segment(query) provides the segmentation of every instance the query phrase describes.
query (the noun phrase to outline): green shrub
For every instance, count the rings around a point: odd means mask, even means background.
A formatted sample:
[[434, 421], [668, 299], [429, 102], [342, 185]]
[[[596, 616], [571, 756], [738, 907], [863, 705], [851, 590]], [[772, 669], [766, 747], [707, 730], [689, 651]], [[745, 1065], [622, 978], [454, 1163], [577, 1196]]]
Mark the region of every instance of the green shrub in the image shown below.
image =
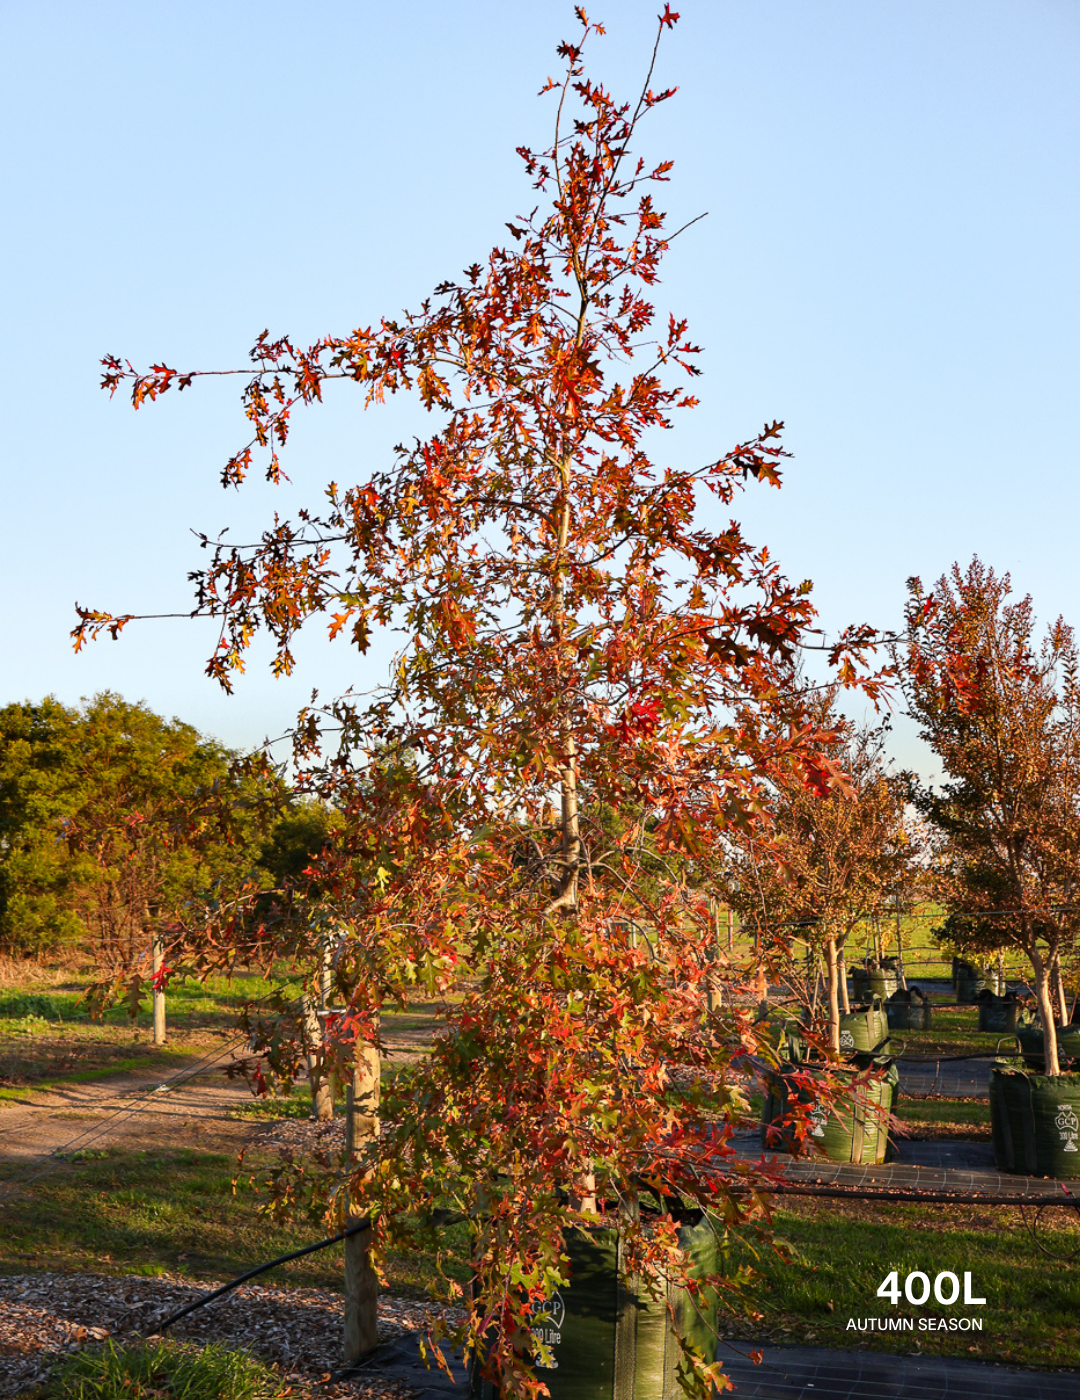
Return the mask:
[[52, 1020], [61, 1019], [61, 1011], [56, 1001], [50, 996], [39, 994], [17, 994], [0, 998], [0, 1019], [20, 1019], [30, 1017]]
[[212, 1344], [202, 1348], [176, 1343], [145, 1343], [121, 1348], [109, 1340], [101, 1350], [85, 1350], [61, 1363], [50, 1375], [45, 1391], [48, 1400], [164, 1400], [270, 1400], [284, 1392], [275, 1371], [247, 1353]]

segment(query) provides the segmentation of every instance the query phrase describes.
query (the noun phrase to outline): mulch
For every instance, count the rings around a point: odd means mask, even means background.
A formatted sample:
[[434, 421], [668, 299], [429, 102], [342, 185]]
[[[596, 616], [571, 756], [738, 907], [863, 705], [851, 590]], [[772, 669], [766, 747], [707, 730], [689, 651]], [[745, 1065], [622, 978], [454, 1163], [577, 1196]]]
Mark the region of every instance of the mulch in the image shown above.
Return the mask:
[[[170, 1274], [153, 1277], [43, 1273], [0, 1276], [0, 1397], [15, 1397], [39, 1385], [60, 1357], [111, 1337], [118, 1343], [132, 1343], [155, 1334], [155, 1327], [172, 1313], [220, 1285], [211, 1282], [195, 1283]], [[342, 1295], [325, 1290], [253, 1284], [241, 1287], [171, 1327], [167, 1335], [179, 1341], [220, 1344], [246, 1350], [275, 1365], [298, 1394], [334, 1400], [403, 1400], [417, 1392], [403, 1381], [372, 1376], [329, 1383], [342, 1354]], [[439, 1314], [426, 1304], [386, 1296], [379, 1301], [378, 1331], [380, 1343], [424, 1332]], [[455, 1315], [442, 1313], [449, 1323]]]

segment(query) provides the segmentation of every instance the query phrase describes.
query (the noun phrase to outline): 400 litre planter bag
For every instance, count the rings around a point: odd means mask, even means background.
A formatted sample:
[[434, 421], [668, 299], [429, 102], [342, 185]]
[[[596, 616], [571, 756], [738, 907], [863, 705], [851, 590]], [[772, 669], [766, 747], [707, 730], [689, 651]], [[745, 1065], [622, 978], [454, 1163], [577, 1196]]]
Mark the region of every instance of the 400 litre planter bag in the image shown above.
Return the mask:
[[839, 1019], [839, 1038], [841, 1054], [849, 1054], [853, 1052], [869, 1053], [881, 1050], [888, 1038], [888, 1020], [886, 1012], [879, 997], [874, 996], [869, 1006], [855, 1009], [847, 1013], [841, 1013]]
[[[878, 1066], [883, 1072], [883, 1078], [861, 1085], [848, 1102], [839, 1101], [831, 1111], [819, 1104], [809, 1115], [806, 1138], [802, 1144], [798, 1143], [791, 1125], [784, 1122], [796, 1105], [810, 1105], [814, 1096], [794, 1082], [793, 1074], [812, 1072], [808, 1066], [791, 1066], [770, 1078], [762, 1109], [761, 1143], [764, 1150], [787, 1152], [817, 1148], [829, 1161], [862, 1164], [877, 1164], [885, 1160], [888, 1149], [888, 1121], [897, 1097], [899, 1078], [895, 1063], [882, 1060]], [[834, 1071], [838, 1079], [853, 1078], [861, 1072], [857, 1069]]]
[[[551, 1366], [534, 1359], [538, 1376], [548, 1386], [553, 1400], [677, 1400], [682, 1395], [676, 1374], [683, 1350], [667, 1310], [670, 1304], [678, 1321], [678, 1332], [710, 1359], [716, 1352], [716, 1304], [710, 1306], [671, 1285], [654, 1298], [625, 1273], [620, 1232], [615, 1229], [570, 1230], [564, 1243], [569, 1260], [570, 1283], [534, 1312], [534, 1333], [550, 1350]], [[680, 1228], [679, 1243], [696, 1277], [718, 1270], [719, 1249], [716, 1235], [705, 1217]], [[473, 1400], [499, 1400], [499, 1388], [481, 1379], [478, 1365], [474, 1370], [471, 1389]]]
[[1002, 1170], [1036, 1176], [1048, 1176], [1061, 1179], [1080, 1179], [1080, 1074], [1071, 1074], [1049, 1077], [1001, 1064], [993, 1066], [990, 1076], [990, 1101], [992, 1134], [996, 1165]]

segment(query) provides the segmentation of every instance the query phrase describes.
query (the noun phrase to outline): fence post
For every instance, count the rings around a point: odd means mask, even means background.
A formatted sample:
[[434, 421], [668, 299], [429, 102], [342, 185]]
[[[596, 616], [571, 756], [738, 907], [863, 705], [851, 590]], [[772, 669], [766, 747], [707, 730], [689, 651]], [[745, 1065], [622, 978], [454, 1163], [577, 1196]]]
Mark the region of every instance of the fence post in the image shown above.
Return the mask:
[[[155, 979], [152, 988], [153, 1030], [153, 1042], [155, 1046], [165, 1045], [166, 1035], [165, 1004], [165, 993], [159, 981]], [[151, 937], [152, 972], [157, 979], [164, 965], [164, 940], [160, 931], [154, 930]]]
[[[353, 1364], [377, 1346], [377, 1306], [378, 1280], [369, 1256], [372, 1234], [370, 1226], [345, 1239], [344, 1361], [347, 1366]], [[377, 1141], [379, 1133], [379, 1109], [380, 1071], [378, 1046], [358, 1043], [346, 1097], [346, 1150], [350, 1162], [359, 1163]], [[346, 1207], [346, 1225], [355, 1219]]]

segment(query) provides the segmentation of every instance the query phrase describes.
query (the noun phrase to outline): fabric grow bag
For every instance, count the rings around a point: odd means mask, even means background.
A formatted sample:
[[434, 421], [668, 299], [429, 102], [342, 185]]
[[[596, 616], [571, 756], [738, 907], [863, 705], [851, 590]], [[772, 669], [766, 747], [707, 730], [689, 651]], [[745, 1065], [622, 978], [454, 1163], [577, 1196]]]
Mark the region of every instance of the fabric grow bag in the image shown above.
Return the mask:
[[1052, 1077], [1036, 1074], [1012, 1065], [1000, 1064], [991, 1068], [990, 1079], [991, 1126], [996, 1165], [1000, 1170], [1036, 1176], [1047, 1176], [1065, 1179], [1080, 1179], [1080, 1073]]
[[889, 1029], [907, 1029], [922, 1030], [931, 1028], [932, 1012], [931, 1004], [919, 989], [897, 990], [889, 999], [885, 1007]]
[[1016, 1032], [1019, 1026], [1024, 1023], [1029, 1014], [1024, 1004], [1016, 996], [1009, 994], [1000, 997], [986, 987], [975, 997], [979, 1008], [978, 1017], [978, 1030], [1000, 1034]]
[[[831, 1110], [821, 1105], [812, 1111], [803, 1147], [811, 1143], [831, 1161], [859, 1164], [875, 1164], [884, 1161], [888, 1145], [888, 1120], [898, 1093], [899, 1076], [893, 1061], [875, 1060], [871, 1064], [884, 1071], [884, 1079], [859, 1086], [857, 1099], [838, 1104]], [[783, 1121], [798, 1103], [808, 1104], [814, 1101], [809, 1091], [792, 1080], [796, 1067], [790, 1066], [771, 1078], [762, 1109], [761, 1143], [764, 1150], [790, 1152], [800, 1149], [794, 1131]], [[865, 1063], [861, 1068], [838, 1072], [838, 1077], [852, 1079], [870, 1065]]]
[[[1024, 1060], [1028, 1066], [1040, 1071], [1045, 1067], [1044, 1038], [1041, 1024], [1037, 1020], [1017, 1026], [1016, 1034]], [[1057, 1041], [1059, 1061], [1063, 1064], [1080, 1060], [1080, 1024], [1071, 1024], [1066, 1027], [1057, 1029]]]
[[839, 1019], [839, 1038], [841, 1054], [874, 1052], [882, 1048], [888, 1038], [889, 1022], [880, 998], [875, 995], [868, 1006], [858, 1007], [847, 1013], [841, 1013]]
[[852, 967], [851, 973], [853, 996], [856, 1001], [864, 1001], [876, 996], [883, 1000], [896, 992], [898, 985], [898, 977], [895, 960], [887, 958], [880, 968], [866, 967]]
[[953, 977], [957, 1000], [963, 1003], [974, 1003], [982, 990], [989, 990], [1000, 997], [1006, 991], [1004, 979], [995, 968], [987, 966], [980, 967], [957, 958], [954, 962], [954, 972]]
[[[533, 1311], [533, 1335], [545, 1345], [532, 1356], [538, 1377], [548, 1386], [552, 1400], [680, 1400], [677, 1370], [682, 1354], [679, 1334], [709, 1358], [715, 1355], [717, 1299], [690, 1298], [685, 1290], [660, 1283], [657, 1297], [625, 1273], [621, 1233], [614, 1228], [568, 1230], [565, 1240], [570, 1282]], [[719, 1242], [705, 1217], [701, 1217], [679, 1228], [679, 1243], [696, 1277], [718, 1270]], [[482, 1379], [478, 1365], [473, 1368], [470, 1389], [472, 1400], [499, 1400], [500, 1388]], [[678, 1331], [671, 1321], [669, 1306], [677, 1319]]]

